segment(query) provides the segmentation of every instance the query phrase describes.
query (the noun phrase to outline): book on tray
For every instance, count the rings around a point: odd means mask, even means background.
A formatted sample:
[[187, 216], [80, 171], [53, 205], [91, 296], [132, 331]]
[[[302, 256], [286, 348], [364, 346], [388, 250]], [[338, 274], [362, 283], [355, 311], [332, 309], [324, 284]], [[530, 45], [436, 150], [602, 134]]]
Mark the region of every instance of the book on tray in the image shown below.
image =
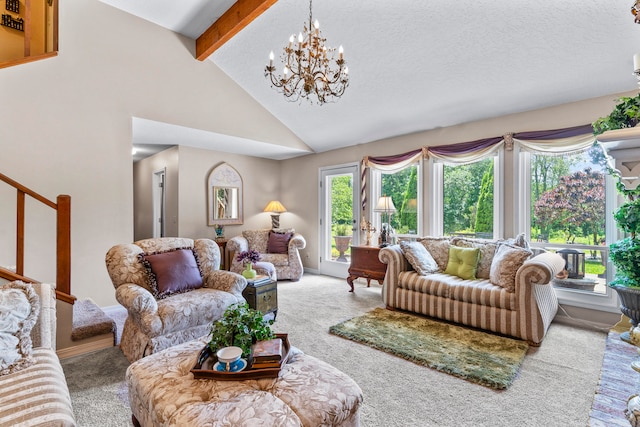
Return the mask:
[[247, 282], [255, 285], [265, 283], [269, 281], [270, 281], [270, 277], [265, 275], [257, 275], [256, 277], [252, 279], [248, 279]]
[[269, 340], [259, 341], [252, 345], [251, 350], [251, 354], [252, 368], [256, 369], [265, 368], [275, 368], [280, 367], [280, 364], [283, 357], [284, 346], [281, 337]]

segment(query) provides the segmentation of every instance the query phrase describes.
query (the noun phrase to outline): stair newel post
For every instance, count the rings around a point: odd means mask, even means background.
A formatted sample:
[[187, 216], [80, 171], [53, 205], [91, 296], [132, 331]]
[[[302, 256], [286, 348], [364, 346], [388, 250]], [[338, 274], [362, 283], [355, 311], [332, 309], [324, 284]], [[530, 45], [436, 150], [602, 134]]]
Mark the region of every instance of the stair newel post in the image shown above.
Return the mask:
[[59, 195], [57, 198], [57, 248], [56, 274], [56, 284], [57, 290], [71, 296], [70, 282], [71, 268], [71, 236], [70, 231], [71, 221], [70, 217], [71, 213], [71, 198], [67, 195]]

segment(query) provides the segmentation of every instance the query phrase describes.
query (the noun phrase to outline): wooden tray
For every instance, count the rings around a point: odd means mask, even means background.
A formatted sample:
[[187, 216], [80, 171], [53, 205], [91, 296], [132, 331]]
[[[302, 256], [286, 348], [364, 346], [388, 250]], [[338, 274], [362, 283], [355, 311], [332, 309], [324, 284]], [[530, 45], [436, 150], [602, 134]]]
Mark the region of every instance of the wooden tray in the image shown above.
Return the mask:
[[290, 350], [290, 344], [288, 338], [288, 334], [275, 334], [275, 338], [281, 338], [284, 346], [285, 354], [280, 363], [280, 367], [274, 368], [270, 368], [252, 369], [250, 366], [243, 370], [238, 372], [224, 372], [211, 369], [203, 368], [204, 363], [211, 357], [211, 367], [217, 362], [217, 357], [207, 345], [200, 351], [195, 365], [190, 371], [196, 379], [212, 379], [226, 381], [236, 381], [266, 378], [276, 378], [279, 374], [281, 367], [288, 361]]

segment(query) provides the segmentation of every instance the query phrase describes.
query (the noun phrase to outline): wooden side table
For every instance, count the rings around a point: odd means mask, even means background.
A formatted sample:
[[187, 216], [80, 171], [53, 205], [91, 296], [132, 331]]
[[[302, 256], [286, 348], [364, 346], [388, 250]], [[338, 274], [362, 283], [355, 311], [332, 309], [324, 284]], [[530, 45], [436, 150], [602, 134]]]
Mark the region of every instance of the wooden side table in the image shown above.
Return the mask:
[[248, 304], [252, 309], [260, 311], [265, 316], [270, 313], [273, 313], [273, 321], [276, 318], [278, 309], [277, 298], [277, 280], [270, 280], [263, 283], [257, 284], [248, 281], [247, 287], [243, 291], [242, 293]]
[[378, 257], [380, 248], [373, 246], [351, 246], [351, 262], [348, 270], [349, 274], [347, 281], [351, 288], [350, 292], [354, 292], [353, 280], [359, 277], [367, 278], [367, 287], [369, 287], [371, 279], [377, 280], [380, 285], [383, 282], [386, 272], [387, 265], [381, 262]]

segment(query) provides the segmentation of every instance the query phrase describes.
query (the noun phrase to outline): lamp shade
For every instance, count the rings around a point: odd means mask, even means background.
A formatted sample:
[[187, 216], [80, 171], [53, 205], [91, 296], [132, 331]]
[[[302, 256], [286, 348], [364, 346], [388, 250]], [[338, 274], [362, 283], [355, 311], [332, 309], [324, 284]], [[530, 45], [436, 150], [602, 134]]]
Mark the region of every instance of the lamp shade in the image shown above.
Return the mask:
[[380, 197], [374, 209], [375, 212], [384, 213], [395, 213], [396, 211], [392, 198], [388, 196], [383, 196], [381, 197]]
[[279, 201], [275, 200], [271, 201], [270, 201], [264, 209], [263, 211], [265, 212], [280, 213], [286, 212], [287, 210]]

